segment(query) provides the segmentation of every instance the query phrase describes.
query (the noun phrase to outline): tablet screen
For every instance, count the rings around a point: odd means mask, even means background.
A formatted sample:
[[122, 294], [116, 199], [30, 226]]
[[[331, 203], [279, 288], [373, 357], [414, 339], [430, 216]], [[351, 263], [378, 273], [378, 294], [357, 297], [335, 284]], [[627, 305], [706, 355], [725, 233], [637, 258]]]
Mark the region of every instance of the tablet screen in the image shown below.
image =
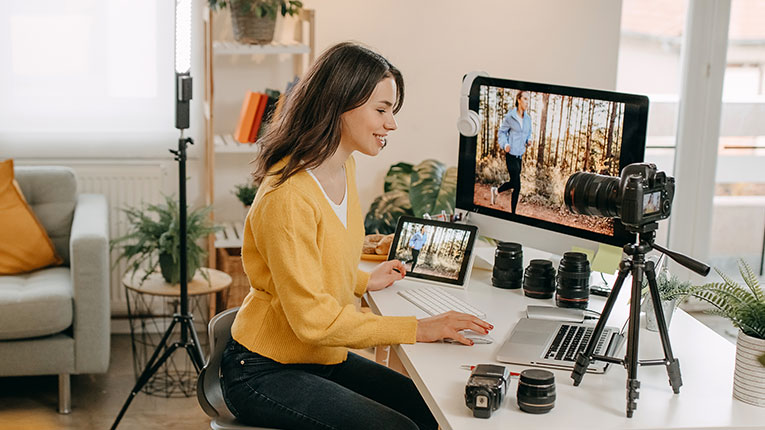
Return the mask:
[[398, 222], [388, 259], [398, 259], [405, 265], [407, 271], [406, 276], [457, 285], [463, 285], [469, 272], [470, 257], [477, 234], [477, 227], [469, 225], [402, 216]]

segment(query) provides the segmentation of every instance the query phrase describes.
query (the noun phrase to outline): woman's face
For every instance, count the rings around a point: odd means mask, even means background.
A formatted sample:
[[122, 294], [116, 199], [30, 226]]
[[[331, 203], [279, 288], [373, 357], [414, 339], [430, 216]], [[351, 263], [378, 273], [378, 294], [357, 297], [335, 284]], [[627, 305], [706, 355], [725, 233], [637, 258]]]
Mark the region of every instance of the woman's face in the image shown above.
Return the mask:
[[518, 107], [519, 109], [524, 111], [528, 109], [529, 100], [529, 96], [527, 92], [525, 92], [521, 94], [520, 98], [517, 99], [518, 103]]
[[395, 130], [397, 126], [393, 113], [393, 106], [396, 100], [396, 84], [393, 78], [385, 78], [377, 84], [369, 99], [362, 105], [341, 115], [341, 145], [352, 151], [358, 151], [366, 155], [373, 156], [377, 155], [384, 145], [388, 132]]

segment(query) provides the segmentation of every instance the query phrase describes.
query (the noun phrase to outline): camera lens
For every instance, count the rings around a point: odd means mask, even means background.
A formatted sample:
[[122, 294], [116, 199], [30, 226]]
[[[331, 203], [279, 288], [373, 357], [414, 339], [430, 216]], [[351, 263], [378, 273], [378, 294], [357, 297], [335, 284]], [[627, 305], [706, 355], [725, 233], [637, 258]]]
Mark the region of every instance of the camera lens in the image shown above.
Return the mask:
[[572, 212], [588, 215], [608, 217], [619, 217], [619, 209], [617, 205], [619, 198], [619, 182], [621, 178], [585, 172], [578, 172], [571, 175], [565, 184], [564, 201], [568, 209]]
[[549, 371], [538, 369], [528, 369], [521, 372], [517, 393], [517, 400], [519, 408], [525, 412], [535, 414], [541, 414], [549, 412], [554, 406], [556, 395], [555, 391], [554, 374]]
[[586, 309], [589, 297], [589, 289], [590, 267], [587, 257], [584, 253], [574, 252], [566, 252], [560, 262], [557, 278], [556, 305], [560, 307]]
[[525, 268], [523, 286], [524, 294], [529, 297], [541, 299], [551, 299], [555, 291], [555, 270], [550, 260], [536, 259], [530, 261], [529, 267]]
[[521, 245], [513, 242], [499, 242], [495, 254], [492, 281], [492, 285], [499, 288], [510, 289], [516, 289], [522, 287], [523, 275], [523, 254]]

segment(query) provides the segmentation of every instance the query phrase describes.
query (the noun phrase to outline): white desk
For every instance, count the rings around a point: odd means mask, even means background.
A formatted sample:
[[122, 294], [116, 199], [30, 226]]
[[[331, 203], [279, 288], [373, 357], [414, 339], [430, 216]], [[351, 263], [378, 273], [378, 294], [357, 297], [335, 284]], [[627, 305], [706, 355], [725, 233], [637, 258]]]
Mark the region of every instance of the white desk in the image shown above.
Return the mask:
[[[677, 311], [671, 322], [670, 337], [674, 355], [680, 362], [683, 384], [678, 395], [673, 395], [664, 365], [639, 367], [638, 375], [641, 385], [637, 407], [632, 418], [626, 418], [626, 369], [613, 364], [605, 375], [586, 374], [579, 387], [573, 386], [570, 371], [554, 370], [557, 398], [554, 409], [547, 414], [535, 415], [521, 412], [516, 403], [517, 379], [512, 379], [502, 406], [488, 419], [474, 418], [464, 402], [464, 388], [470, 372], [459, 367], [464, 364], [494, 363], [507, 366], [511, 371], [519, 372], [527, 367], [499, 363], [494, 359], [497, 351], [529, 304], [554, 304], [553, 300], [536, 300], [525, 297], [521, 290], [502, 290], [491, 286], [491, 271], [474, 270], [468, 290], [448, 289], [450, 293], [480, 308], [495, 327], [490, 334], [497, 341], [489, 345], [464, 346], [440, 343], [422, 343], [392, 347], [443, 429], [538, 429], [543, 428], [572, 429], [736, 428], [765, 429], [765, 408], [758, 408], [733, 399], [732, 392], [735, 346], [681, 310]], [[367, 294], [367, 299], [373, 311], [383, 315], [415, 315], [419, 318], [428, 315], [399, 296], [396, 291], [418, 285], [416, 281], [405, 279], [384, 290]], [[663, 358], [663, 353], [658, 333], [640, 329], [640, 358]], [[620, 296], [628, 296], [630, 287], [626, 281]], [[375, 264], [363, 263], [361, 267], [368, 271]], [[596, 301], [605, 302], [602, 298], [591, 296], [591, 302]]]

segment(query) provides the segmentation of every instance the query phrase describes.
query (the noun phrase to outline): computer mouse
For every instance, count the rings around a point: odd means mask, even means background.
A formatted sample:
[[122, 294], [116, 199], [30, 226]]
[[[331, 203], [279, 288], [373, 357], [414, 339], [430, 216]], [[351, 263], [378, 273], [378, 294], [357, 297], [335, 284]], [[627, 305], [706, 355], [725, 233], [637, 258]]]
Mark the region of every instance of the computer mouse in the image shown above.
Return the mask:
[[[495, 341], [492, 337], [487, 334], [482, 334], [475, 332], [471, 330], [462, 330], [461, 334], [475, 343], [473, 344], [491, 344]], [[451, 339], [445, 339], [446, 342], [459, 344], [459, 342], [455, 340]]]

